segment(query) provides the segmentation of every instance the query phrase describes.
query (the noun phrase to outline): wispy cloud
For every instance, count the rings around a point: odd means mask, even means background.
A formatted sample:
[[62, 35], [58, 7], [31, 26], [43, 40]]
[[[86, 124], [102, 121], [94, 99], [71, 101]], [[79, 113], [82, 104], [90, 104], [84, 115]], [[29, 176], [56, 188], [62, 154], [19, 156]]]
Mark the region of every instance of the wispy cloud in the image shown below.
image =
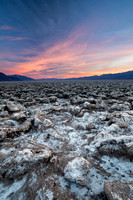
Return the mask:
[[15, 41], [20, 40], [28, 40], [30, 38], [25, 37], [21, 37], [7, 36], [0, 36], [0, 40], [9, 40], [13, 41], [17, 40]]
[[4, 26], [0, 26], [0, 30], [11, 30], [16, 28], [6, 25], [2, 25]]
[[[13, 62], [14, 66], [14, 71], [16, 68], [16, 73], [27, 75], [31, 77], [38, 78], [64, 78], [84, 76], [99, 75], [103, 73], [112, 73], [125, 71], [133, 69], [133, 60], [132, 62], [133, 49], [132, 45], [126, 44], [127, 39], [125, 36], [121, 41], [121, 37], [118, 33], [110, 37], [103, 38], [96, 41], [92, 38], [96, 36], [92, 35], [86, 39], [90, 32], [94, 31], [90, 29], [86, 29], [86, 26], [81, 26], [72, 32], [66, 39], [54, 44], [50, 47], [42, 51], [38, 51], [38, 49], [28, 50], [21, 52], [20, 58], [23, 59], [21, 63], [18, 59], [17, 63]], [[128, 39], [129, 42], [133, 41], [132, 36]], [[15, 59], [17, 59], [19, 55], [16, 55]], [[32, 54], [33, 56], [25, 56]], [[13, 58], [13, 55], [10, 57]], [[24, 61], [24, 57], [26, 60]], [[10, 66], [8, 62], [8, 66]]]

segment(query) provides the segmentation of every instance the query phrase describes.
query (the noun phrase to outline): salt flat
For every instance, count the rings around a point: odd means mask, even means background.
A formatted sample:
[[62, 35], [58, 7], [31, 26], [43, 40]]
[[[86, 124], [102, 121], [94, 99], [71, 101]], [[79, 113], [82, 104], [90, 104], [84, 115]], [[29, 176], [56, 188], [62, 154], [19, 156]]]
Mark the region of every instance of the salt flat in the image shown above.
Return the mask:
[[[122, 199], [126, 200], [128, 194], [128, 199], [133, 199], [133, 81], [124, 81], [71, 81], [39, 82], [6, 82], [0, 83], [0, 200], [12, 200], [16, 199], [23, 200], [33, 199], [38, 200], [55, 200], [72, 199], [70, 200], [81, 199], [86, 200], [90, 199], [94, 200], [105, 199]], [[112, 186], [119, 189], [114, 190]]]

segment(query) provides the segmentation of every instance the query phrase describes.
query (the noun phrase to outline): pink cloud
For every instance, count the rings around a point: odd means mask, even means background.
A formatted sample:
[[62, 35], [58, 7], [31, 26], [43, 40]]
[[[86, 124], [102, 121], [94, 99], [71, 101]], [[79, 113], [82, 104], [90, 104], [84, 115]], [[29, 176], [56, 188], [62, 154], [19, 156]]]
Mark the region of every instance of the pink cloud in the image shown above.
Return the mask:
[[[32, 53], [36, 55], [33, 57], [28, 57], [26, 62], [22, 63], [23, 62], [12, 63], [13, 67], [11, 73], [11, 68], [8, 73], [13, 74], [15, 70], [19, 74], [24, 74], [34, 78], [67, 78], [83, 76], [99, 75], [105, 73], [111, 73], [126, 71], [133, 69], [133, 61], [129, 62], [127, 58], [133, 56], [133, 47], [123, 42], [118, 45], [114, 45], [114, 41], [115, 42], [120, 39], [119, 35], [102, 40], [96, 42], [90, 39], [84, 41], [84, 37], [88, 36], [88, 31], [85, 26], [81, 26], [83, 27], [78, 28], [71, 33], [65, 40], [58, 43], [53, 44], [51, 47], [44, 51], [38, 53], [35, 49], [31, 51], [27, 49], [25, 52], [21, 52], [21, 55], [28, 53]], [[6, 39], [11, 40], [21, 40], [26, 38], [6, 36], [5, 40]], [[9, 66], [10, 66], [9, 62], [4, 64]], [[117, 61], [119, 64], [116, 65]], [[89, 31], [91, 32], [91, 27]], [[123, 63], [123, 58], [125, 60]], [[14, 55], [14, 57], [18, 57]]]
[[0, 36], [0, 40], [13, 40], [11, 41], [20, 40], [25, 40], [29, 38], [25, 37], [20, 37], [6, 36]]
[[7, 25], [2, 25], [4, 26], [0, 26], [0, 30], [7, 30], [16, 29], [12, 27]]

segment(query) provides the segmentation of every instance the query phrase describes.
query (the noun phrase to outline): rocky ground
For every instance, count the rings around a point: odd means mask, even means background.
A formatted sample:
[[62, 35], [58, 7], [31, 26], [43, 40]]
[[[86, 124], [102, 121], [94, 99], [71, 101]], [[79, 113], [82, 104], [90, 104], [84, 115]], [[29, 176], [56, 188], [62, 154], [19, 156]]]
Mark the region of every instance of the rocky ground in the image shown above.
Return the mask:
[[133, 81], [69, 81], [57, 82], [20, 82], [0, 83], [0, 200], [89, 200], [133, 200]]

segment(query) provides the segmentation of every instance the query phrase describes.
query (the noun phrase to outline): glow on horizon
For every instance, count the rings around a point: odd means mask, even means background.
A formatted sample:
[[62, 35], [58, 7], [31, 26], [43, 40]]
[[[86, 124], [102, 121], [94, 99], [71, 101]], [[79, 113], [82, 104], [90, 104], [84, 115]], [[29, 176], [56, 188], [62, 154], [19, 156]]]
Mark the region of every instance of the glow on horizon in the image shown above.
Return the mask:
[[84, 0], [83, 2], [79, 0], [73, 0], [67, 1], [63, 0], [59, 0], [57, 5], [54, 1], [32, 1], [22, 0], [15, 0], [16, 4], [11, 1], [7, 1], [7, 4], [0, 2], [1, 9], [0, 38], [0, 71], [8, 75], [13, 74], [18, 74], [27, 76], [33, 78], [68, 78], [89, 76], [98, 75], [109, 73], [116, 73], [133, 70], [133, 29], [132, 24], [133, 16], [132, 11], [133, 1], [126, 2], [118, 0], [118, 3], [114, 0], [110, 1], [92, 1]]
[[[125, 44], [117, 45], [111, 45], [114, 43], [120, 38], [118, 36], [104, 40], [92, 43], [90, 40], [86, 41], [82, 41], [83, 37], [87, 35], [87, 31], [83, 27], [82, 29], [73, 31], [68, 37], [67, 39], [56, 44], [56, 43], [52, 46], [43, 52], [37, 54], [36, 50], [31, 51], [37, 55], [31, 58], [27, 57], [27, 61], [23, 63], [3, 61], [7, 67], [9, 64], [9, 68], [3, 70], [7, 74], [19, 74], [28, 76], [32, 78], [67, 78], [88, 76], [99, 75], [107, 73], [117, 73], [132, 70], [133, 68], [133, 61], [132, 57], [133, 53], [133, 48], [129, 46], [126, 47]], [[10, 54], [9, 55], [10, 58], [15, 59], [18, 55]], [[29, 50], [27, 48], [26, 53], [28, 54]], [[2, 58], [5, 56], [1, 54]], [[26, 52], [24, 51], [22, 54]]]

